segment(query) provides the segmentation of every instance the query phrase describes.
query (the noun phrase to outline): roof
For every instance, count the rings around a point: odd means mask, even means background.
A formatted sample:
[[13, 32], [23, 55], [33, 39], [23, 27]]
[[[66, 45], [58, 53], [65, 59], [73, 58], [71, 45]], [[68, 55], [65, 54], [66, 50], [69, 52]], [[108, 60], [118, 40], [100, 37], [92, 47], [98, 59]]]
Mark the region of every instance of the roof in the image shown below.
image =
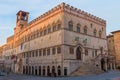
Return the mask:
[[120, 32], [120, 30], [115, 31], [111, 32], [113, 34], [119, 32]]

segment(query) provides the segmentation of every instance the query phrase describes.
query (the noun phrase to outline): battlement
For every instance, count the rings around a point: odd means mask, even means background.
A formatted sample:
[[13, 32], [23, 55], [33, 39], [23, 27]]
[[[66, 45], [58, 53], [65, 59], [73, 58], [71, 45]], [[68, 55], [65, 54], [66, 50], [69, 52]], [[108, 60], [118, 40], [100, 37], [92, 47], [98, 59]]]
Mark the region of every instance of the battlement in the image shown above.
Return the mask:
[[65, 6], [64, 7], [64, 8], [70, 10], [72, 14], [72, 10], [75, 14], [75, 12], [78, 13], [77, 15], [80, 16], [79, 14], [84, 15], [87, 17], [91, 18], [92, 19], [101, 23], [105, 25], [106, 23], [106, 21], [105, 20], [91, 14], [87, 12], [83, 11], [82, 10], [69, 5], [64, 3], [60, 4]]
[[60, 10], [60, 9], [64, 11], [71, 12], [71, 13], [74, 12], [73, 14], [76, 14], [78, 16], [84, 15], [89, 18], [93, 20], [98, 22], [103, 25], [106, 25], [106, 21], [105, 20], [95, 16], [87, 12], [80, 10], [82, 9], [74, 8], [74, 7], [64, 3], [65, 2], [62, 3], [57, 6], [53, 8], [47, 12], [38, 17], [30, 22], [29, 25], [30, 25], [35, 22], [51, 14], [52, 13], [54, 13], [56, 11]]

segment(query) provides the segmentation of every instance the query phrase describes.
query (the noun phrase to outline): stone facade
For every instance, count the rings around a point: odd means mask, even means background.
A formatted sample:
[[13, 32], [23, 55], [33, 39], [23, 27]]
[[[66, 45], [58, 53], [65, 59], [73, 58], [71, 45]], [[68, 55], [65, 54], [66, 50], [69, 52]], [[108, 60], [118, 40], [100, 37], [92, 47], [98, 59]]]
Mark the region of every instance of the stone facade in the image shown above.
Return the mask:
[[50, 10], [44, 14], [35, 19], [28, 23], [28, 17], [29, 13], [24, 11], [19, 11], [17, 14], [16, 26], [14, 29], [14, 35], [8, 38], [7, 40], [6, 47], [5, 47], [3, 52], [5, 56], [6, 60], [6, 67], [7, 67], [11, 68], [13, 72], [24, 74], [29, 74], [45, 76], [64, 76], [69, 75], [77, 69], [83, 64], [92, 64], [93, 66], [97, 66], [97, 69], [101, 69], [101, 67], [107, 70], [107, 64], [104, 60], [104, 64], [101, 65], [101, 60], [102, 58], [106, 58], [108, 55], [107, 41], [106, 34], [106, 21], [102, 19], [85, 12], [64, 3], [63, 3]]

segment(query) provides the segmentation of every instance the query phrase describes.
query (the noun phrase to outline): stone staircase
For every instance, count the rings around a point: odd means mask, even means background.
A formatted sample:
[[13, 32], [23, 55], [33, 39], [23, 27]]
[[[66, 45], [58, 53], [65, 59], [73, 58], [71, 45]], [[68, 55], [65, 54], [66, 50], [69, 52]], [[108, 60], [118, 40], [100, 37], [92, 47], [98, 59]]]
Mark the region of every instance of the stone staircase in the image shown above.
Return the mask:
[[71, 73], [71, 76], [78, 76], [91, 75], [99, 74], [103, 72], [104, 71], [102, 71], [96, 66], [92, 64], [88, 63], [81, 63], [81, 64], [76, 70]]

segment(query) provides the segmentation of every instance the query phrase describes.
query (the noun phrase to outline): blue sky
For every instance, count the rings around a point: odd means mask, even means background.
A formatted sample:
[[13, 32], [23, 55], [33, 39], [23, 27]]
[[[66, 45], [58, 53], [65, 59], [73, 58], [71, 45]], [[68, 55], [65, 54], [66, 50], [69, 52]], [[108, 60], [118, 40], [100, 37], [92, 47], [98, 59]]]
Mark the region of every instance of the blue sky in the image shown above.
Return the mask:
[[6, 39], [7, 37], [12, 35], [14, 32], [14, 30], [13, 30], [16, 25], [16, 13], [20, 10], [26, 11], [30, 13], [29, 16], [29, 21], [30, 21], [39, 16], [50, 9], [63, 2], [64, 2], [75, 7], [90, 13], [101, 18], [105, 19], [107, 22], [107, 34], [108, 34], [113, 31], [118, 30], [120, 29], [120, 1], [118, 0], [33, 0], [35, 1], [31, 0], [0, 0], [0, 46], [6, 43]]

